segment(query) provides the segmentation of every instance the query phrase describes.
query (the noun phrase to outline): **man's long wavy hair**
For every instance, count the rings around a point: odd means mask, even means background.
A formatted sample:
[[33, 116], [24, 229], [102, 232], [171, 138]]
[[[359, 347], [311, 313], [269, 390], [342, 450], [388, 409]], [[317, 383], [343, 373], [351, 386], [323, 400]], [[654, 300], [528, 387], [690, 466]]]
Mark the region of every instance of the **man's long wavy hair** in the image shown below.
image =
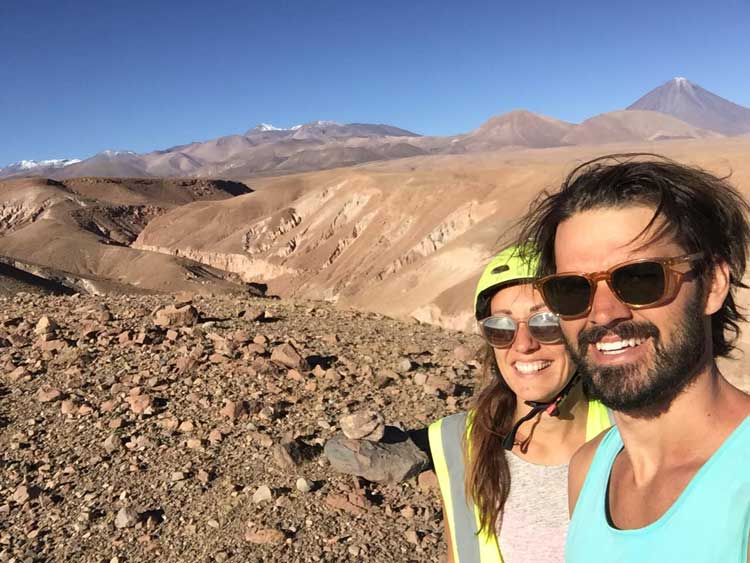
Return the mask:
[[510, 488], [510, 471], [501, 442], [512, 428], [516, 407], [516, 396], [500, 374], [496, 361], [493, 348], [486, 344], [482, 351], [482, 378], [478, 393], [474, 399], [474, 408], [472, 412], [472, 424], [463, 446], [466, 459], [465, 488], [466, 498], [472, 499], [479, 512], [480, 533], [489, 534], [494, 533], [494, 525], [506, 502]]
[[701, 279], [718, 263], [726, 263], [730, 271], [730, 291], [721, 309], [711, 316], [713, 357], [729, 357], [740, 331], [739, 322], [745, 320], [735, 299], [736, 289], [747, 287], [743, 282], [747, 262], [750, 231], [748, 220], [750, 209], [746, 200], [728, 181], [728, 176], [719, 178], [699, 168], [681, 164], [660, 155], [648, 153], [630, 153], [603, 156], [579, 165], [567, 176], [560, 189], [552, 193], [544, 192], [532, 202], [529, 212], [519, 223], [519, 241], [539, 250], [539, 276], [555, 273], [555, 237], [558, 225], [578, 213], [594, 209], [645, 206], [654, 209], [653, 217], [644, 230], [644, 235], [654, 226], [652, 241], [671, 236], [687, 253], [704, 252], [704, 258], [695, 269]]

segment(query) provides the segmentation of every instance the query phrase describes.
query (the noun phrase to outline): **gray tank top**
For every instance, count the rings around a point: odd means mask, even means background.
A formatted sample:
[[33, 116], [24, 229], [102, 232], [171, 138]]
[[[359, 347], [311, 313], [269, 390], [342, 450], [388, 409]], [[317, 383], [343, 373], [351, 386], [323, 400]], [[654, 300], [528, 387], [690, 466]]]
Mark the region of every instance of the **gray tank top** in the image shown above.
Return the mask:
[[559, 465], [547, 466], [530, 463], [509, 452], [505, 454], [509, 464], [511, 480], [511, 488], [503, 512], [496, 523], [496, 532], [499, 542], [499, 546], [505, 563], [564, 563], [564, 552], [566, 535], [569, 521], [567, 493], [568, 465]]

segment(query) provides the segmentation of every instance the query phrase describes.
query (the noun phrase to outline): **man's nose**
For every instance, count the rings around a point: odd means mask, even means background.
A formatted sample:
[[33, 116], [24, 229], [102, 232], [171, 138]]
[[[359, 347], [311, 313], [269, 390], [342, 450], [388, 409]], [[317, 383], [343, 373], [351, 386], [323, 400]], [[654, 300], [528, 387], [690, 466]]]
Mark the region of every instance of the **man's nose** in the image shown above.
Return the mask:
[[519, 324], [513, 346], [516, 351], [520, 353], [529, 353], [538, 349], [540, 345], [538, 341], [534, 338], [529, 329], [527, 321]]
[[632, 311], [629, 307], [619, 300], [605, 281], [601, 279], [595, 287], [595, 291], [589, 316], [589, 321], [595, 324], [603, 326], [609, 326], [623, 320], [627, 320], [632, 318]]

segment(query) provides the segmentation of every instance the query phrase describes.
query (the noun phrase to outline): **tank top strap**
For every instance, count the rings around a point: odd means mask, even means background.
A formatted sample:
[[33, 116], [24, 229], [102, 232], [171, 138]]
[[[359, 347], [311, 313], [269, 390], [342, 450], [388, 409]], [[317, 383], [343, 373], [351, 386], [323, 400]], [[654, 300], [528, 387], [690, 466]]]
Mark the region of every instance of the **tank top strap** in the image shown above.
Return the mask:
[[601, 509], [605, 504], [605, 499], [610, 473], [614, 460], [623, 447], [623, 443], [617, 427], [613, 426], [605, 434], [597, 448], [574, 509], [574, 513], [580, 509], [587, 513], [595, 513], [597, 508]]

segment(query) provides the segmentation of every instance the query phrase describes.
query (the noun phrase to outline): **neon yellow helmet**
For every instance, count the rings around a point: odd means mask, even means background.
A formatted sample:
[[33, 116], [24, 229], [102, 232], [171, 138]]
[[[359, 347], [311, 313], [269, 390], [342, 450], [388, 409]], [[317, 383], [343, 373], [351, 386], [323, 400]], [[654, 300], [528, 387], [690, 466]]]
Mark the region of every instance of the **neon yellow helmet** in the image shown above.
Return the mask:
[[478, 283], [475, 294], [474, 304], [475, 316], [477, 320], [481, 320], [489, 316], [489, 307], [492, 296], [498, 291], [504, 287], [531, 282], [535, 277], [538, 264], [538, 256], [527, 249], [520, 250], [518, 246], [512, 246], [503, 250], [488, 263]]

